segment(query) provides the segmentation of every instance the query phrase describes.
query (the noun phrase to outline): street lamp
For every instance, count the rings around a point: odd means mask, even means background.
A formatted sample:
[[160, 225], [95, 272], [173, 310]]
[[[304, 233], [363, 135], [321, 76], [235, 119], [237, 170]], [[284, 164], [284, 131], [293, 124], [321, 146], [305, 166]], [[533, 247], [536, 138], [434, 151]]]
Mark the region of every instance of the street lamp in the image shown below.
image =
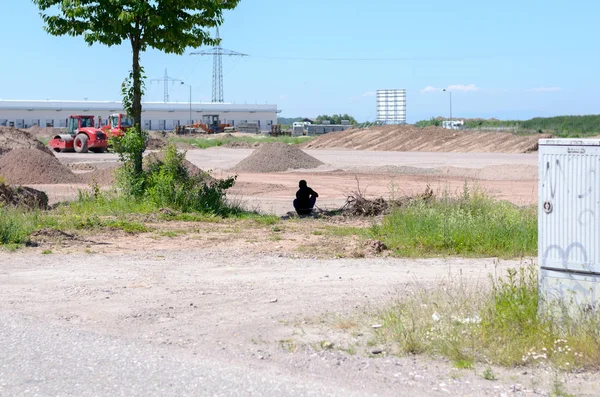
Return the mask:
[[192, 86], [187, 84], [185, 84], [182, 80], [181, 85], [188, 85], [189, 89], [189, 118], [190, 124], [193, 124], [192, 115]]
[[450, 113], [450, 121], [452, 121], [452, 92], [447, 90], [448, 89], [443, 89], [443, 92], [448, 92], [449, 94]]

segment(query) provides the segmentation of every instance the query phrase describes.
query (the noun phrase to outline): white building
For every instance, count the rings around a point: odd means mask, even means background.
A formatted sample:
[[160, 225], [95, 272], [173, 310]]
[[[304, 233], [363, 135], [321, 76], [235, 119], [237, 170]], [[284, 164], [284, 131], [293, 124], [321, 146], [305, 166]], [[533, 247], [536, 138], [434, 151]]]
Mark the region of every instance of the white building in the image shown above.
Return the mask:
[[[221, 123], [236, 126], [242, 123], [257, 123], [261, 131], [270, 131], [272, 124], [276, 124], [278, 111], [277, 105], [239, 104], [220, 103], [144, 102], [143, 106], [142, 121], [143, 127], [148, 130], [171, 130], [178, 125], [184, 125], [202, 121], [204, 115], [218, 115]], [[19, 128], [26, 128], [36, 125], [44, 127], [64, 128], [69, 115], [79, 114], [100, 116], [105, 124], [110, 113], [124, 113], [121, 102], [113, 101], [80, 101], [28, 100], [0, 100], [0, 126], [13, 126]]]
[[376, 94], [377, 106], [377, 121], [382, 124], [406, 124], [406, 89], [386, 89], [382, 90], [377, 90]]

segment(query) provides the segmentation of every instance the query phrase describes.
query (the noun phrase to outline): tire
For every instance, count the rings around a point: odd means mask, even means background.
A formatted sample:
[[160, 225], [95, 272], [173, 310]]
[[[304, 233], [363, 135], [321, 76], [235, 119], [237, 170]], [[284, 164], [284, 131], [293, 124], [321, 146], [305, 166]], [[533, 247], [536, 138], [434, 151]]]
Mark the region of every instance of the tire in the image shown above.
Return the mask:
[[87, 153], [88, 151], [88, 139], [87, 135], [83, 134], [79, 134], [75, 137], [74, 142], [74, 148], [77, 153]]

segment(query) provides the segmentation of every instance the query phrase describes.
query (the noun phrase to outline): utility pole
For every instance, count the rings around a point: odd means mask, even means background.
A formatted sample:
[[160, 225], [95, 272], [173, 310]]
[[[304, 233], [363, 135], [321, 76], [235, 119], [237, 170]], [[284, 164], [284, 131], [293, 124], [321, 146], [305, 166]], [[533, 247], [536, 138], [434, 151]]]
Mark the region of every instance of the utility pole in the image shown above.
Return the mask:
[[217, 45], [212, 48], [213, 49], [190, 53], [190, 55], [196, 55], [205, 56], [212, 55], [213, 57], [212, 93], [212, 103], [224, 103], [223, 82], [223, 77], [222, 56], [235, 56], [244, 57], [249, 55], [222, 48], [220, 42], [219, 28], [217, 26], [216, 31], [216, 35]]
[[148, 80], [151, 82], [164, 82], [164, 102], [167, 103], [169, 102], [169, 98], [168, 85], [169, 82], [181, 82], [181, 80], [168, 76], [167, 69], [165, 69], [165, 73], [163, 78], [154, 79]]
[[189, 88], [189, 120], [190, 124], [194, 124], [193, 120], [192, 119], [192, 86], [184, 83], [185, 82], [181, 81], [181, 85], [187, 85]]
[[449, 98], [450, 116], [450, 121], [452, 121], [452, 92], [446, 89], [443, 89], [444, 92], [448, 92], [449, 94]]

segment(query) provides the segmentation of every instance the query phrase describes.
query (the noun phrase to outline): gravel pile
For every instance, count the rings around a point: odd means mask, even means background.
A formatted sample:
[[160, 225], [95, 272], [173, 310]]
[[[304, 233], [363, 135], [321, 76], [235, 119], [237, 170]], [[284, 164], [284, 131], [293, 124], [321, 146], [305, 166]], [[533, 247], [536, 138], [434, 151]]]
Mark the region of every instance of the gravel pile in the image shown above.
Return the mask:
[[53, 154], [37, 149], [14, 149], [0, 157], [0, 174], [8, 184], [45, 184], [80, 183], [80, 178], [58, 160]]
[[25, 148], [32, 149], [37, 149], [52, 155], [51, 150], [43, 145], [38, 139], [29, 132], [10, 127], [0, 127], [0, 156], [14, 149], [21, 149]]
[[277, 172], [284, 172], [291, 169], [312, 169], [324, 164], [319, 160], [307, 154], [295, 146], [288, 145], [284, 143], [266, 143], [255, 149], [251, 155], [244, 159], [230, 170], [236, 172], [258, 173]]

